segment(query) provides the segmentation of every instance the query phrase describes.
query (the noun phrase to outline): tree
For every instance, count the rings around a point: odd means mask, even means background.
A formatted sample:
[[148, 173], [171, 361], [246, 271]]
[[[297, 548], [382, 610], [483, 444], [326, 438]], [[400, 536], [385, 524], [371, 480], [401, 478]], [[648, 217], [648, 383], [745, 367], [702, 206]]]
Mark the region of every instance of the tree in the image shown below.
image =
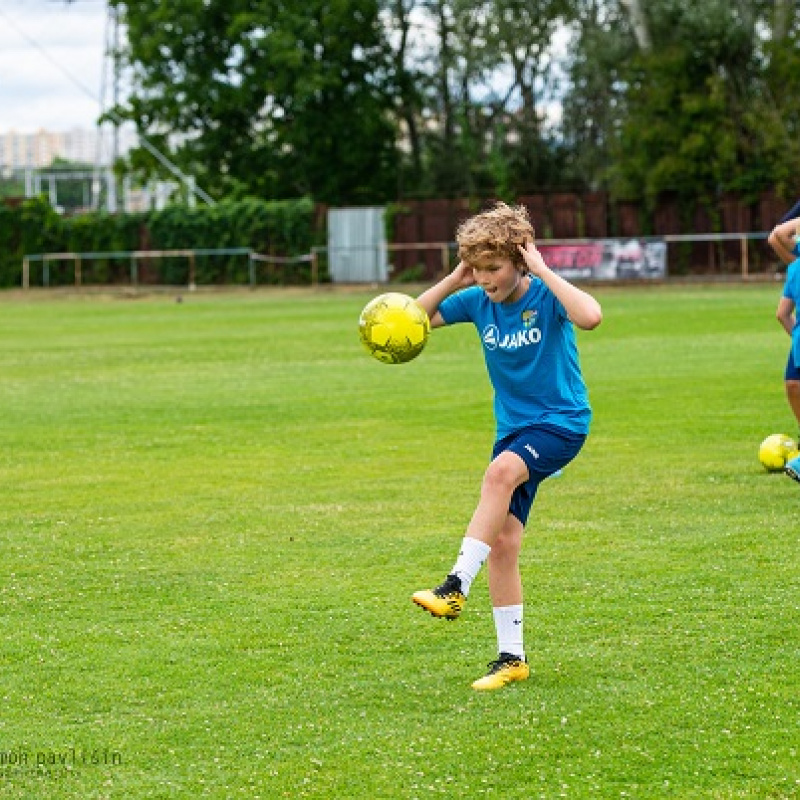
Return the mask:
[[626, 115], [627, 65], [636, 53], [635, 40], [627, 17], [619, 5], [595, 0], [579, 0], [572, 3], [568, 23], [571, 34], [567, 64], [567, 85], [562, 98], [561, 132], [566, 159], [564, 172], [567, 177], [592, 189], [608, 188], [608, 174], [614, 159], [613, 150], [620, 126]]
[[[403, 7], [406, 23], [399, 38], [406, 66], [416, 54], [415, 85], [418, 116], [413, 125], [418, 132], [418, 151], [412, 146], [417, 180], [413, 186], [420, 192], [441, 195], [484, 195], [495, 193], [512, 195], [538, 182], [554, 180], [553, 140], [546, 129], [544, 109], [555, 93], [553, 39], [567, 5], [565, 0], [421, 0]], [[421, 32], [415, 38], [410, 34], [414, 28]], [[399, 21], [396, 11], [390, 18]], [[411, 105], [403, 102], [404, 112]]]
[[569, 4], [563, 0], [494, 0], [491, 18], [494, 43], [502, 64], [509, 65], [511, 78], [502, 106], [506, 129], [502, 144], [516, 194], [544, 185], [549, 186], [563, 182], [564, 176], [559, 166], [558, 123], [553, 115], [559, 95], [557, 56], [554, 52], [554, 42], [569, 12]]
[[[133, 90], [120, 114], [133, 120], [154, 144], [172, 154], [180, 167], [219, 197], [255, 194], [276, 199], [306, 195], [328, 203], [380, 202], [406, 196], [512, 196], [551, 187], [609, 190], [615, 198], [655, 200], [664, 191], [713, 207], [725, 191], [752, 196], [771, 186], [785, 192], [800, 169], [800, 60], [800, 5], [783, 0], [404, 0], [172, 0], [113, 0], [130, 32], [125, 49]], [[140, 170], [153, 170], [150, 154], [139, 150], [131, 159]]]
[[[395, 88], [395, 111], [398, 121], [398, 138], [406, 143], [409, 153], [408, 166], [400, 180], [399, 187], [401, 195], [406, 184], [416, 185], [423, 172], [422, 140], [420, 130], [424, 91], [422, 85], [425, 79], [423, 74], [415, 64], [411, 51], [413, 44], [412, 17], [417, 7], [417, 0], [388, 0], [385, 10], [385, 16], [389, 33], [392, 77]], [[391, 44], [392, 36], [395, 41]]]
[[577, 51], [571, 69], [572, 87], [564, 106], [569, 149], [592, 182], [609, 188], [616, 197], [653, 198], [668, 191], [714, 209], [720, 195], [728, 191], [751, 197], [768, 187], [782, 186], [798, 166], [798, 145], [786, 136], [787, 126], [798, 112], [774, 100], [778, 76], [797, 86], [788, 64], [797, 72], [797, 53], [770, 39], [770, 31], [784, 29], [786, 9], [782, 2], [711, 0], [698, 4], [673, 0], [653, 0], [649, 3], [621, 0], [618, 4], [587, 1], [579, 3]]
[[[112, 0], [128, 29], [125, 57], [130, 66], [134, 90], [119, 114], [132, 120], [151, 141], [172, 151], [179, 166], [202, 181], [212, 195], [253, 194], [276, 198], [307, 194], [322, 202], [339, 203], [371, 201], [394, 191], [396, 161], [388, 61], [374, 0], [307, 0], [302, 6], [285, 0], [177, 0], [173, 2]], [[149, 163], [141, 152], [134, 155], [137, 166]]]

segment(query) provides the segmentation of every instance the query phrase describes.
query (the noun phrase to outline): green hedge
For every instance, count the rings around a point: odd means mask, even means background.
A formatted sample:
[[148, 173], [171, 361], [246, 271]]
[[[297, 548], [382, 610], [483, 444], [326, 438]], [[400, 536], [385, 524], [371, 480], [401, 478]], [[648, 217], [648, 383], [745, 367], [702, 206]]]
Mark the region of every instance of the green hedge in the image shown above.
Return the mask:
[[[21, 286], [23, 255], [53, 252], [101, 252], [147, 250], [249, 248], [261, 254], [295, 256], [309, 253], [313, 245], [323, 241], [325, 231], [317, 229], [314, 202], [309, 199], [286, 201], [266, 201], [255, 199], [223, 202], [214, 207], [204, 206], [192, 209], [182, 206], [172, 206], [143, 215], [125, 215], [91, 214], [67, 218], [60, 217], [43, 197], [26, 200], [18, 207], [0, 206], [0, 287]], [[248, 279], [248, 260], [241, 256], [198, 256], [196, 263], [196, 280], [198, 284], [246, 283]], [[185, 259], [168, 258], [141, 262], [143, 278], [149, 282], [165, 284], [181, 284], [186, 282], [188, 266]], [[100, 284], [129, 281], [129, 263], [118, 259], [84, 261], [84, 282]], [[74, 279], [72, 264], [51, 263], [50, 285], [70, 284]], [[304, 265], [299, 275], [296, 267], [276, 279], [273, 271], [271, 282], [307, 282], [309, 269]], [[42, 285], [42, 263], [34, 261], [31, 265], [31, 285]]]
[[25, 252], [45, 252], [51, 250], [60, 243], [59, 231], [60, 218], [44, 199], [30, 199], [16, 207], [0, 206], [0, 286], [19, 286], [21, 282], [22, 257]]

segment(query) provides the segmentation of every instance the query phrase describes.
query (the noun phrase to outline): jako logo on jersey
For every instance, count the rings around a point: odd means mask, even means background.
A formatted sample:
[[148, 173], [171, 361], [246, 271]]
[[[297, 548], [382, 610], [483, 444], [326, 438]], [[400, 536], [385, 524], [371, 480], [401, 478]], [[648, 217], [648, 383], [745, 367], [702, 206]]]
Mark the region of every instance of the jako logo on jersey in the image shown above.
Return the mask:
[[499, 348], [505, 350], [513, 350], [526, 346], [537, 344], [541, 341], [542, 335], [540, 329], [536, 328], [532, 328], [528, 330], [520, 330], [510, 334], [506, 334], [501, 341], [498, 328], [494, 325], [488, 325], [484, 330], [482, 334], [482, 339], [487, 349], [492, 350]]
[[499, 338], [499, 329], [494, 325], [488, 325], [484, 330], [482, 334], [482, 339], [487, 349], [494, 350], [498, 346]]

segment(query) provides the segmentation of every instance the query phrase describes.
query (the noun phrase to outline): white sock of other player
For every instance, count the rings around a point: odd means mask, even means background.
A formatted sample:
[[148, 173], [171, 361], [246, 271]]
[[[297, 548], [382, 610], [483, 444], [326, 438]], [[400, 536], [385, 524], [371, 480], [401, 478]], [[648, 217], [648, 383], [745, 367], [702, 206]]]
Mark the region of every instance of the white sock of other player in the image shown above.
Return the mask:
[[471, 585], [487, 558], [491, 550], [490, 546], [479, 540], [469, 537], [464, 537], [458, 557], [451, 572], [459, 577], [461, 581], [461, 590], [465, 597], [468, 595]]
[[493, 608], [493, 615], [497, 634], [498, 648], [498, 653], [509, 653], [524, 658], [525, 654], [523, 643], [523, 605], [512, 605], [511, 606], [497, 607]]

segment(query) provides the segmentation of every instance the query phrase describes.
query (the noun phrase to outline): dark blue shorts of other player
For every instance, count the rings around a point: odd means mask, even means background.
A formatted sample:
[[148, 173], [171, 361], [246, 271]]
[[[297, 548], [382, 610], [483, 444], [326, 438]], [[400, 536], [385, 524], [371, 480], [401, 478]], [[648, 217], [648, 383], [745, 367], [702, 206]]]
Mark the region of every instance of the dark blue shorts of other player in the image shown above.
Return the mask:
[[492, 455], [492, 461], [502, 452], [510, 451], [522, 458], [528, 468], [529, 479], [518, 487], [513, 493], [508, 511], [525, 525], [539, 485], [545, 479], [564, 467], [577, 456], [587, 438], [584, 434], [549, 425], [540, 425], [522, 429], [499, 440], [495, 443]]
[[785, 381], [800, 381], [800, 366], [797, 365], [794, 360], [793, 351], [790, 351], [785, 371], [784, 378]]

